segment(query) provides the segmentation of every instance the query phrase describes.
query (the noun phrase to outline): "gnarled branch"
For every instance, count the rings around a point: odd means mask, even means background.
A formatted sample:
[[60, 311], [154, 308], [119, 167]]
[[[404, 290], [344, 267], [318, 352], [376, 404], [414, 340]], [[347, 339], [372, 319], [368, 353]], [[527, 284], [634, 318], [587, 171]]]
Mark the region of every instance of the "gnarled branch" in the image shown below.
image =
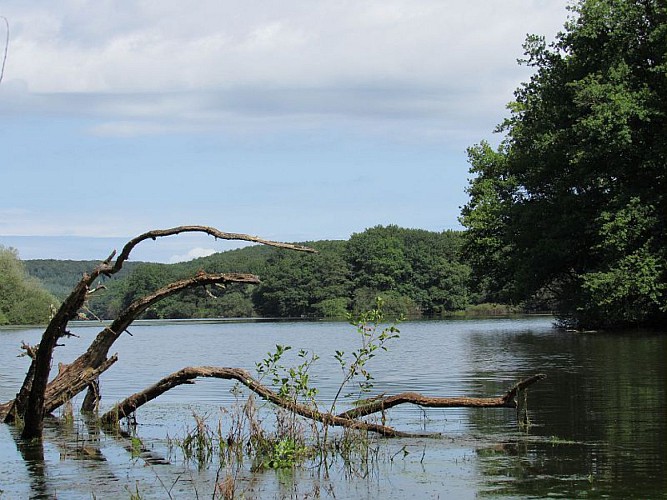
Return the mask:
[[356, 420], [357, 418], [386, 410], [391, 407], [406, 403], [427, 407], [517, 407], [514, 397], [518, 391], [546, 377], [547, 375], [539, 374], [519, 382], [504, 396], [496, 398], [429, 398], [413, 392], [408, 392], [388, 397], [338, 415], [319, 411], [313, 406], [308, 406], [280, 396], [259, 382], [246, 370], [237, 368], [201, 366], [203, 367], [186, 367], [163, 378], [153, 385], [123, 400], [102, 416], [103, 424], [111, 424], [135, 412], [138, 408], [176, 386], [191, 383], [198, 377], [210, 377], [238, 381], [262, 398], [280, 407], [306, 418], [328, 425], [352, 428], [370, 431], [389, 437], [425, 436], [430, 434], [419, 434], [402, 432], [388, 426]]
[[[89, 273], [84, 274], [81, 279], [61, 305], [49, 323], [42, 336], [33, 364], [34, 368], [28, 375], [32, 380], [24, 382], [24, 387], [31, 387], [27, 395], [14, 406], [24, 408], [24, 428], [22, 434], [23, 438], [32, 438], [41, 436], [45, 409], [45, 398], [53, 352], [58, 340], [67, 334], [67, 323], [77, 317], [78, 312], [84, 304], [93, 283], [101, 275], [109, 276], [119, 272], [135, 246], [147, 239], [154, 239], [189, 232], [201, 232], [220, 239], [245, 241], [305, 252], [315, 252], [315, 250], [303, 246], [277, 242], [239, 233], [229, 233], [205, 226], [181, 226], [169, 229], [148, 231], [130, 240], [123, 248], [117, 259], [113, 262], [115, 251]], [[151, 305], [140, 301], [133, 304], [135, 310], [127, 311], [125, 319], [119, 318], [114, 324], [118, 322], [123, 328], [113, 330], [105, 339], [113, 338], [112, 343], [127, 327], [138, 314]], [[6, 405], [1, 405], [0, 411], [4, 410]]]
[[[181, 280], [170, 284], [149, 295], [136, 300], [125, 309], [112, 324], [102, 330], [92, 342], [86, 352], [70, 364], [63, 368], [57, 376], [47, 386], [44, 406], [46, 412], [51, 412], [66, 401], [86, 388], [94, 378], [81, 378], [79, 374], [92, 367], [96, 369], [106, 364], [106, 358], [112, 345], [137, 317], [145, 311], [152, 305], [167, 297], [183, 290], [211, 284], [232, 283], [259, 284], [259, 280], [255, 275], [238, 273], [216, 274], [198, 273], [195, 277]], [[98, 376], [110, 366], [110, 364], [99, 372]]]
[[318, 253], [314, 249], [300, 245], [279, 242], [268, 240], [255, 236], [239, 233], [234, 233], [224, 232], [212, 227], [196, 225], [186, 225], [163, 230], [152, 230], [142, 234], [132, 239], [124, 246], [115, 263], [108, 272], [114, 273], [118, 271], [122, 265], [128, 258], [134, 247], [143, 241], [149, 239], [154, 240], [159, 237], [163, 237], [190, 232], [196, 232], [205, 233], [217, 239], [245, 241], [281, 248], [312, 253]]
[[199, 377], [210, 377], [237, 381], [246, 386], [262, 398], [303, 417], [329, 425], [372, 431], [387, 437], [415, 436], [415, 434], [401, 432], [387, 426], [340, 417], [326, 412], [320, 412], [316, 408], [283, 398], [257, 381], [248, 371], [240, 368], [212, 367], [204, 366], [202, 367], [187, 367], [169, 375], [143, 391], [134, 394], [115, 406], [101, 417], [104, 424], [110, 424], [129, 415], [142, 405], [154, 399], [175, 386], [191, 383], [195, 379]]

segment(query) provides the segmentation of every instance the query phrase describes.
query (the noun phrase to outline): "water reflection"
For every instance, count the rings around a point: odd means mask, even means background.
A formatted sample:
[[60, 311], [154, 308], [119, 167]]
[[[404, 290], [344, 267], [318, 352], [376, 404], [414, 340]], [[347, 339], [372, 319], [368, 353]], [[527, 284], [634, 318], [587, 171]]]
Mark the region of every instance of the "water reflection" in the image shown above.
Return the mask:
[[[557, 332], [545, 335], [519, 336], [511, 345], [522, 364], [544, 371], [548, 376], [548, 384], [535, 386], [529, 393], [533, 426], [525, 440], [512, 443], [517, 453], [490, 453], [481, 455], [480, 465], [484, 474], [489, 476], [490, 492], [526, 496], [556, 495], [565, 497], [610, 495], [614, 497], [639, 498], [662, 496], [667, 491], [665, 421], [665, 336], [635, 333], [607, 335], [600, 334], [583, 336]], [[494, 337], [484, 343], [486, 349], [492, 351], [507, 348], [506, 338]], [[473, 411], [481, 419], [474, 422], [481, 430], [486, 426], [485, 416]]]
[[42, 440], [35, 440], [29, 441], [23, 440], [15, 430], [12, 430], [12, 434], [18, 449], [29, 473], [31, 498], [44, 499], [56, 497], [54, 493], [51, 489], [47, 478], [43, 444]]
[[[619, 498], [653, 498], [666, 496], [666, 336], [640, 333], [579, 335], [555, 331], [549, 318], [517, 320], [407, 322], [401, 326], [401, 338], [371, 362], [376, 394], [415, 390], [431, 396], [499, 396], [520, 379], [542, 371], [549, 377], [528, 389], [528, 414], [532, 425], [525, 431], [518, 429], [514, 409], [468, 409], [426, 410], [405, 406], [389, 411], [390, 424], [400, 429], [443, 433], [443, 439], [407, 439], [383, 441], [382, 454], [370, 476], [348, 478], [343, 468], [327, 470], [328, 478], [312, 470], [298, 471], [287, 477], [269, 472], [238, 477], [250, 497], [315, 495], [340, 498], [403, 498], [407, 496], [472, 498], [477, 496], [542, 497], [609, 496]], [[137, 431], [144, 445], [144, 455], [133, 456], [127, 439], [106, 435], [84, 421], [74, 428], [49, 425], [42, 445], [22, 443], [12, 427], [0, 428], [0, 488], [6, 497], [77, 498], [129, 495], [140, 485], [143, 497], [164, 498], [165, 486], [185, 498], [196, 490], [209, 495], [215, 489], [216, 470], [192, 471], [171, 456], [166, 436], [179, 436], [192, 424], [192, 411], [209, 416], [213, 423], [221, 416], [220, 407], [234, 404], [230, 384], [204, 379], [194, 385], [176, 388], [140, 410]], [[119, 362], [101, 378], [102, 412], [118, 400], [149, 385], [167, 374], [189, 365], [237, 366], [250, 369], [279, 343], [315, 351], [322, 357], [312, 375], [325, 405], [332, 400], [342, 374], [332, 355], [335, 349], [350, 352], [358, 346], [354, 333], [345, 323], [174, 323], [134, 325], [133, 337], [122, 336], [113, 350], [119, 353]], [[17, 358], [21, 341], [36, 343], [42, 331], [35, 329], [0, 331], [0, 400], [9, 400], [19, 387], [28, 364], [26, 358]], [[57, 361], [69, 362], [84, 350], [100, 328], [77, 324], [73, 330], [80, 336], [57, 350]]]

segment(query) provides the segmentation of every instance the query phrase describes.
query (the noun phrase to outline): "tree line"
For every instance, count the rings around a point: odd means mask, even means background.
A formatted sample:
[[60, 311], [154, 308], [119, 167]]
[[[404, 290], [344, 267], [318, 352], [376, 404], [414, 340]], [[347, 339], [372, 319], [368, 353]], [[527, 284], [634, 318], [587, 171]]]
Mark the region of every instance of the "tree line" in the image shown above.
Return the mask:
[[29, 276], [15, 249], [5, 247], [0, 245], [0, 325], [15, 324], [41, 324], [47, 321], [51, 312], [58, 302], [56, 298], [44, 288], [43, 284], [36, 278]]
[[[311, 317], [344, 318], [347, 313], [372, 308], [378, 295], [383, 297], [387, 313], [397, 316], [422, 317], [444, 316], [480, 302], [486, 296], [472, 285], [470, 268], [461, 258], [462, 233], [457, 231], [434, 232], [391, 225], [374, 227], [352, 235], [348, 240], [305, 242], [317, 250], [318, 254], [300, 254], [262, 246], [252, 246], [224, 252], [179, 264], [134, 263], [119, 276], [101, 283], [105, 288], [91, 295], [84, 312], [88, 317], [104, 319], [113, 317], [135, 300], [175, 280], [201, 272], [246, 272], [260, 276], [262, 283], [258, 285], [230, 285], [224, 290], [215, 287], [196, 289], [164, 300], [149, 309], [143, 317], [151, 319], [226, 317]], [[93, 262], [82, 262], [46, 260], [29, 260], [24, 263], [31, 275], [43, 281], [48, 288], [61, 297]]]

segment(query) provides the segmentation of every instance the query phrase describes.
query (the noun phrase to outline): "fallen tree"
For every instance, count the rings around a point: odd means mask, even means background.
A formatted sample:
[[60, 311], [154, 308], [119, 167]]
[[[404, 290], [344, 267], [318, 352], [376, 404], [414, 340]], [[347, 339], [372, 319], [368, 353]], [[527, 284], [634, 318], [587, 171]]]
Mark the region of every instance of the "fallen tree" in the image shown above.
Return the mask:
[[90, 293], [95, 293], [94, 283], [101, 276], [110, 276], [120, 271], [135, 247], [145, 240], [191, 232], [207, 233], [217, 239], [246, 241], [299, 251], [315, 252], [307, 247], [272, 241], [244, 234], [223, 232], [217, 229], [205, 226], [180, 226], [170, 229], [148, 231], [129, 241], [115, 260], [115, 251], [88, 274], [84, 274], [81, 279], [61, 305], [47, 326], [38, 346], [30, 351], [32, 362], [21, 388], [15, 399], [0, 406], [0, 417], [7, 423], [19, 418], [24, 422], [22, 437], [28, 439], [42, 436], [44, 416], [66, 402], [90, 385], [117, 360], [115, 356], [107, 358], [108, 351], [117, 338], [152, 304], [172, 294], [197, 286], [222, 285], [229, 283], [259, 283], [259, 277], [247, 274], [211, 274], [200, 272], [195, 277], [173, 283], [145, 297], [140, 298], [127, 307], [111, 325], [100, 332], [87, 351], [71, 364], [60, 371], [53, 381], [48, 382], [54, 350], [59, 340], [71, 335], [67, 328], [69, 322], [77, 317]]
[[318, 410], [316, 406], [302, 404], [279, 395], [259, 382], [246, 370], [239, 368], [215, 367], [187, 367], [165, 377], [146, 389], [130, 396], [116, 405], [101, 417], [103, 423], [109, 425], [131, 415], [140, 407], [174, 387], [179, 385], [193, 383], [194, 379], [201, 377], [234, 380], [242, 384], [262, 398], [290, 412], [326, 425], [359, 429], [378, 433], [387, 437], [401, 437], [423, 435], [402, 432], [385, 425], [362, 421], [357, 418], [384, 411], [400, 404], [408, 403], [424, 407], [439, 408], [464, 407], [507, 408], [517, 408], [516, 395], [534, 383], [546, 377], [544, 374], [538, 374], [523, 380], [514, 385], [505, 395], [494, 398], [444, 397], [427, 397], [411, 391], [392, 396], [376, 398], [349, 411], [336, 415]]
[[[23, 422], [22, 438], [26, 439], [42, 437], [44, 417], [83, 391], [88, 390], [81, 411], [90, 411], [97, 406], [100, 396], [98, 378], [118, 360], [117, 355], [108, 356], [112, 345], [142, 313], [155, 303], [178, 292], [196, 287], [221, 286], [231, 283], [259, 284], [259, 278], [255, 275], [235, 273], [213, 274], [200, 271], [195, 276], [172, 283], [131, 303], [111, 324], [99, 332], [86, 351], [69, 365], [60, 365], [58, 374], [48, 382], [54, 350], [60, 340], [71, 335], [67, 328], [68, 322], [76, 318], [89, 295], [95, 293], [94, 282], [101, 276], [110, 276], [118, 272], [136, 245], [145, 240], [188, 232], [202, 232], [221, 239], [248, 241], [303, 252], [316, 252], [308, 247], [271, 241], [239, 233], [227, 233], [205, 226], [181, 226], [176, 228], [149, 231], [129, 241], [114, 261], [115, 251], [88, 274], [84, 275], [57, 311], [45, 330], [38, 347], [22, 346], [32, 361], [22, 385], [14, 400], [0, 405], [0, 420], [9, 423], [19, 420]], [[262, 384], [247, 371], [239, 368], [207, 367], [187, 367], [164, 378], [152, 386], [129, 397], [101, 417], [107, 425], [132, 414], [139, 407], [175, 386], [192, 382], [199, 377], [212, 377], [240, 382], [262, 398], [292, 413], [328, 426], [338, 426], [360, 429], [391, 437], [413, 435], [396, 430], [389, 426], [358, 420], [363, 417], [406, 403], [427, 407], [492, 407], [517, 408], [517, 394], [546, 376], [539, 374], [520, 381], [504, 395], [492, 398], [446, 397], [429, 397], [413, 392], [377, 397], [343, 413], [337, 414], [321, 411], [314, 405], [303, 404], [278, 394]], [[360, 363], [350, 372], [350, 376], [365, 372]], [[385, 340], [394, 336], [383, 333], [378, 339]], [[363, 350], [366, 356], [371, 351]], [[391, 327], [388, 332], [396, 331]]]

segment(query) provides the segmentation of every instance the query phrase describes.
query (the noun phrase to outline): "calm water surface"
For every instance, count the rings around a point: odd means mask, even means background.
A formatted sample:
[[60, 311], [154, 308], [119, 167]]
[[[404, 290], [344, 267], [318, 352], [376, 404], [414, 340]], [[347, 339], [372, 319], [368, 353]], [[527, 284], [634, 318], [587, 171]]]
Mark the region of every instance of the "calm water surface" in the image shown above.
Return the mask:
[[[667, 335], [636, 332], [578, 335], [552, 329], [550, 318], [403, 322], [400, 336], [369, 365], [375, 379], [374, 392], [390, 394], [409, 390], [435, 396], [496, 396], [521, 378], [543, 372], [549, 377], [533, 386], [528, 392], [529, 430], [519, 430], [514, 409], [421, 409], [407, 405], [389, 411], [390, 424], [402, 430], [440, 433], [441, 438], [406, 438], [378, 441], [376, 461], [363, 475], [334, 464], [327, 477], [320, 469], [245, 474], [238, 489], [247, 498], [485, 498], [667, 498], [666, 373]], [[12, 427], [0, 424], [0, 498], [128, 498], [137, 491], [144, 498], [172, 498], [212, 497], [217, 467], [197, 470], [172, 457], [167, 438], [181, 436], [193, 426], [193, 411], [214, 423], [222, 417], [221, 407], [231, 408], [235, 401], [229, 381], [203, 380], [173, 389], [138, 411], [138, 433], [149, 453], [133, 458], [124, 440], [85, 429], [85, 421], [71, 428], [48, 424], [43, 447], [23, 444]], [[354, 329], [344, 323], [318, 322], [138, 322], [113, 346], [120, 359], [101, 379], [102, 409], [185, 366], [209, 365], [253, 368], [278, 343], [319, 353], [313, 376], [323, 402], [331, 401], [342, 377], [333, 355], [335, 349], [350, 352], [359, 346]], [[27, 359], [18, 357], [21, 341], [37, 343], [41, 329], [0, 329], [0, 401], [10, 400], [20, 386], [27, 367]], [[66, 340], [55, 361], [69, 362], [85, 349], [100, 327], [77, 323], [70, 329], [80, 337]], [[94, 441], [91, 446], [81, 446], [83, 436]], [[297, 363], [295, 355], [284, 364]]]

